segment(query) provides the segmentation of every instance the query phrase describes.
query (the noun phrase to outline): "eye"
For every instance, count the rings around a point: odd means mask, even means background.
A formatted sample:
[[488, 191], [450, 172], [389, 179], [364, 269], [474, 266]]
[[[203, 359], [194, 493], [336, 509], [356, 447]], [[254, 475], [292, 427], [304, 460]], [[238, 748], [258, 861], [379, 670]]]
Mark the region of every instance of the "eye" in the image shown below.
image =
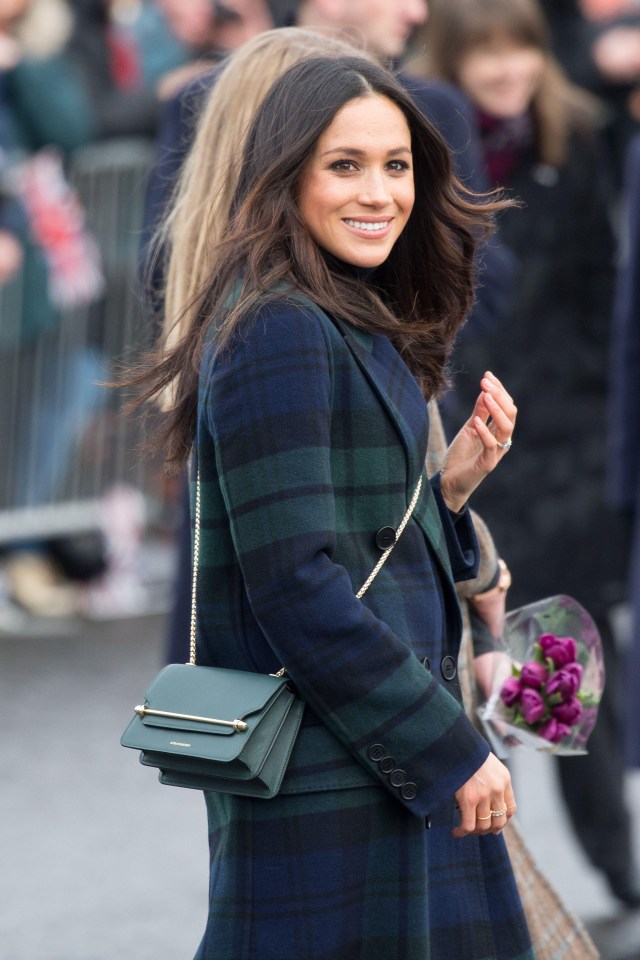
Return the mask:
[[354, 172], [357, 168], [353, 160], [345, 158], [335, 161], [331, 164], [330, 169], [340, 172]]
[[392, 160], [388, 162], [387, 167], [390, 171], [395, 173], [404, 172], [410, 170], [410, 166], [408, 162], [403, 160]]

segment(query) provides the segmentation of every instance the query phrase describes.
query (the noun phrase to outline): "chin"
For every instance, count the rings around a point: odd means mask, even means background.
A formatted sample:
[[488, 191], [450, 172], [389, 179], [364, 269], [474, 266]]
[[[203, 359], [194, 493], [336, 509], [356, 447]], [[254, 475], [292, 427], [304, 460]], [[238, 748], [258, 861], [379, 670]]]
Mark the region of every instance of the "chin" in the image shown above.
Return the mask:
[[391, 247], [383, 250], [357, 251], [351, 251], [342, 255], [341, 259], [355, 266], [367, 268], [371, 268], [378, 267], [387, 260], [391, 252]]
[[518, 117], [525, 113], [527, 109], [529, 101], [520, 102], [497, 103], [486, 109], [489, 114], [497, 118], [506, 120]]
[[351, 265], [363, 268], [376, 268], [383, 264], [387, 259], [390, 253], [388, 253], [375, 255], [374, 254], [350, 257], [345, 261], [350, 263]]

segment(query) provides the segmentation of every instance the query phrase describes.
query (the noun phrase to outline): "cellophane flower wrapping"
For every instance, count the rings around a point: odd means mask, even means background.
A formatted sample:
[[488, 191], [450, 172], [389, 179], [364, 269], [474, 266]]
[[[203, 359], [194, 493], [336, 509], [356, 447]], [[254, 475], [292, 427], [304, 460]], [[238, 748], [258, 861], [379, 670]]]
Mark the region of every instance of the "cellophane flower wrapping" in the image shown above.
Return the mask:
[[601, 639], [592, 617], [577, 601], [561, 594], [533, 603], [508, 613], [505, 620], [503, 655], [497, 658], [491, 695], [486, 703], [477, 709], [494, 752], [502, 757], [507, 756], [510, 748], [519, 745], [541, 752], [559, 755], [578, 755], [587, 753], [587, 741], [595, 725], [605, 679]]

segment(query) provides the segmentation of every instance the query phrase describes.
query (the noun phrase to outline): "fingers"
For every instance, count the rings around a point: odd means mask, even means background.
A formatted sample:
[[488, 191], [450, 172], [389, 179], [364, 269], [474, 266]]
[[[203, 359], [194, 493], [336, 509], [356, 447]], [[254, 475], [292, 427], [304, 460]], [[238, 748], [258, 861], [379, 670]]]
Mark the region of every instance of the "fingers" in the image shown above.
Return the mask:
[[511, 438], [515, 425], [517, 413], [517, 409], [511, 397], [502, 384], [492, 373], [487, 372], [481, 382], [483, 402], [493, 422], [491, 431], [494, 435], [497, 442], [504, 442]]
[[482, 392], [476, 402], [472, 416], [472, 424], [489, 457], [490, 470], [510, 447], [517, 414], [517, 410], [511, 397], [502, 384], [492, 373], [486, 372], [481, 382]]
[[460, 813], [460, 823], [452, 832], [453, 837], [460, 838], [471, 835], [499, 834], [516, 811], [516, 805], [508, 769], [492, 753], [473, 777], [455, 793]]
[[514, 420], [517, 413], [517, 409], [511, 396], [498, 378], [489, 371], [487, 371], [482, 379], [481, 384], [484, 390], [492, 396], [506, 412], [508, 416]]

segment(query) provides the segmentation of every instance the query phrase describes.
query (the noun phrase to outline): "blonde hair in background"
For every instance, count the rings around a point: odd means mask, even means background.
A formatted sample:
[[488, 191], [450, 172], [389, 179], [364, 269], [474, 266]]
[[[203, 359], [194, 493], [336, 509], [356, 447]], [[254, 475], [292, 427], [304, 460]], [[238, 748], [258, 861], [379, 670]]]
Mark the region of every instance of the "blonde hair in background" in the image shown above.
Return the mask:
[[496, 38], [507, 38], [517, 44], [537, 49], [545, 53], [545, 66], [539, 87], [533, 99], [532, 106], [535, 122], [538, 157], [540, 161], [553, 167], [561, 167], [566, 160], [569, 138], [573, 130], [587, 130], [597, 126], [601, 113], [599, 102], [591, 94], [570, 82], [551, 51], [549, 29], [542, 9], [536, 0], [429, 0], [429, 18], [425, 29], [420, 32], [411, 64], [414, 73], [434, 76], [457, 85], [457, 70], [462, 59], [472, 48]]
[[[281, 28], [260, 34], [233, 54], [220, 74], [200, 116], [196, 137], [182, 171], [168, 216], [159, 233], [159, 241], [168, 254], [164, 315], [164, 348], [173, 347], [179, 340], [181, 330], [193, 313], [201, 308], [200, 300], [210, 275], [215, 248], [222, 237], [230, 206], [239, 175], [245, 139], [256, 111], [272, 85], [285, 71], [302, 59], [319, 55], [336, 57], [364, 53], [347, 43], [301, 28]], [[163, 406], [170, 398], [163, 397]]]

